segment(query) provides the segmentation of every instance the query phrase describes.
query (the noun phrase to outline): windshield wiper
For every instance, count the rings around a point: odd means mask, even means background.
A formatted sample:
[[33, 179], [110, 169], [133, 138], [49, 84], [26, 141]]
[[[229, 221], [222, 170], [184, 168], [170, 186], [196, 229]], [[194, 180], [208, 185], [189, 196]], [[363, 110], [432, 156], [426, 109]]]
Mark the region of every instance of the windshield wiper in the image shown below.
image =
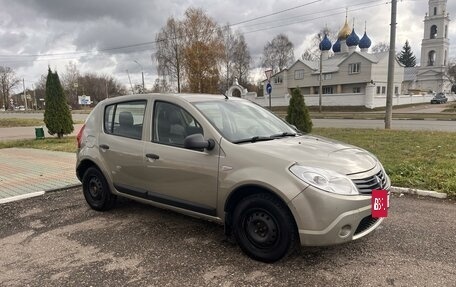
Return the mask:
[[276, 134], [270, 136], [270, 138], [278, 138], [292, 136], [292, 137], [296, 136], [296, 133], [284, 132]]
[[232, 142], [236, 144], [241, 143], [245, 143], [250, 142], [252, 143], [260, 141], [267, 141], [272, 140], [275, 138], [260, 136], [255, 136], [250, 138], [238, 140], [236, 141], [234, 141]]

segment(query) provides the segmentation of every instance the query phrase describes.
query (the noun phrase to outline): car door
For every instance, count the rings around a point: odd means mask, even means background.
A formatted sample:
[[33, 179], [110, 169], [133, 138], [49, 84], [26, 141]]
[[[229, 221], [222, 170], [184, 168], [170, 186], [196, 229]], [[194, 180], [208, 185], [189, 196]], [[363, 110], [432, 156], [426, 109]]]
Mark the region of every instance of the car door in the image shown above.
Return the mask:
[[187, 111], [178, 105], [162, 101], [154, 102], [152, 129], [152, 142], [145, 142], [145, 170], [143, 174], [147, 179], [144, 187], [150, 200], [208, 215], [215, 216], [216, 212], [217, 184], [219, 149], [218, 144], [213, 150], [192, 150], [184, 148], [184, 138], [191, 134], [200, 133], [204, 135], [206, 139], [210, 137], [196, 119]]
[[144, 160], [144, 143], [142, 139], [144, 118], [147, 100], [140, 100], [138, 101], [131, 101], [112, 104], [105, 107], [103, 118], [103, 132], [100, 133], [99, 142], [100, 155], [105, 167], [112, 179], [113, 184], [118, 191], [123, 192], [137, 188], [141, 186], [139, 182], [140, 178], [138, 175], [143, 168]]

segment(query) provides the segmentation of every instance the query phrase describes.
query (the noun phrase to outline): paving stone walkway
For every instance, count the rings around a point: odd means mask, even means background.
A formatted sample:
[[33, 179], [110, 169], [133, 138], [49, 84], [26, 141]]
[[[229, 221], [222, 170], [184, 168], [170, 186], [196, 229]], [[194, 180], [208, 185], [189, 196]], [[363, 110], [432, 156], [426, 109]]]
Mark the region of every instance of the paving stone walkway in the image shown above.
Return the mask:
[[18, 148], [10, 148], [6, 149], [0, 149], [0, 204], [24, 198], [40, 195], [48, 191], [79, 185], [80, 183], [75, 174], [76, 153], [72, 153], [49, 151], [36, 149]]

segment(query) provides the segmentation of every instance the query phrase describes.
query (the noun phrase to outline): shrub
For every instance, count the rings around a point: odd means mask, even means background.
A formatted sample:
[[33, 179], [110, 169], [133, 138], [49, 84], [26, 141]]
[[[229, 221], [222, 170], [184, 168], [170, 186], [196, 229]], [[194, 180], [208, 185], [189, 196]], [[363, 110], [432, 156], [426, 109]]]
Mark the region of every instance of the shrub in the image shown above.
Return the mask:
[[293, 89], [291, 98], [289, 104], [287, 113], [286, 120], [289, 123], [296, 126], [299, 130], [303, 132], [310, 133], [312, 129], [313, 124], [311, 120], [309, 111], [305, 104], [304, 98], [301, 93], [299, 88], [295, 88], [297, 89]]

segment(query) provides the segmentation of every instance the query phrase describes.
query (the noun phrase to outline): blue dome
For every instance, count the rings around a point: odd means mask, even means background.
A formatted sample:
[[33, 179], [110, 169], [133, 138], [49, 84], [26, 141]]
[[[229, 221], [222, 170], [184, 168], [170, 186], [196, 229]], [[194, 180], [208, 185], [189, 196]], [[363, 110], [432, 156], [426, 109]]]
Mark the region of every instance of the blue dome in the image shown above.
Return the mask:
[[359, 42], [359, 47], [362, 49], [368, 49], [371, 45], [371, 41], [369, 37], [367, 36], [366, 31], [363, 36]]
[[332, 48], [333, 52], [337, 53], [341, 51], [341, 44], [339, 39], [333, 44]]
[[331, 42], [328, 38], [326, 34], [325, 36], [322, 41], [321, 41], [319, 45], [319, 49], [323, 51], [328, 51], [330, 50], [332, 46]]
[[346, 42], [347, 46], [351, 47], [353, 46], [357, 46], [359, 42], [359, 38], [357, 34], [355, 32], [353, 28], [351, 35], [347, 38]]

